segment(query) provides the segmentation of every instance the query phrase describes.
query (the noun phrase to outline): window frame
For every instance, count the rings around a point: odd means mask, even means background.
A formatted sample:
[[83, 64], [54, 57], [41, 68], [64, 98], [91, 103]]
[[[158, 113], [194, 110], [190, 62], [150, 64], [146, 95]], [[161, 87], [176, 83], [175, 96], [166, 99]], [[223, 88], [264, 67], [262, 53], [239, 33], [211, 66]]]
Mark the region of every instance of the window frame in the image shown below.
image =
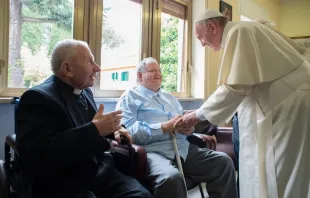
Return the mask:
[[[76, 39], [86, 41], [95, 57], [95, 62], [100, 63], [101, 61], [101, 42], [96, 42], [102, 38], [102, 26], [103, 0], [74, 0], [73, 29], [73, 38]], [[160, 61], [160, 41], [162, 0], [142, 0], [142, 24], [141, 53], [140, 55], [141, 59], [151, 56]], [[4, 0], [0, 2], [0, 27], [4, 27], [0, 31], [0, 97], [4, 97], [21, 96], [28, 88], [8, 88], [8, 66], [9, 48], [10, 0]], [[185, 41], [184, 58], [182, 77], [182, 86], [184, 86], [184, 92], [171, 92], [174, 96], [182, 98], [190, 96], [190, 74], [189, 65], [191, 65], [192, 35], [192, 0], [171, 0], [182, 5], [186, 6], [185, 32], [188, 35], [184, 36]], [[100, 90], [100, 76], [99, 74], [92, 89], [95, 97], [102, 98], [106, 97], [110, 98], [119, 97], [126, 90]], [[4, 67], [3, 67], [2, 61], [4, 61]]]
[[[2, 2], [4, 6], [0, 6], [0, 14], [2, 10], [5, 17], [0, 18], [0, 27], [3, 23], [3, 31], [2, 36], [0, 30], [0, 42], [2, 37], [3, 38], [2, 42], [3, 44], [0, 48], [3, 48], [2, 53], [0, 50], [0, 60], [1, 58], [1, 53], [5, 62], [5, 66], [1, 68], [2, 70], [0, 76], [0, 97], [6, 97], [21, 96], [28, 88], [8, 88], [8, 69], [9, 47], [9, 40], [10, 18], [10, 0], [3, 0]], [[75, 39], [82, 40], [87, 42], [88, 34], [88, 30], [87, 25], [89, 17], [89, 7], [88, 0], [74, 0], [73, 13], [73, 38]]]
[[[180, 92], [171, 92], [172, 95], [178, 98], [185, 98], [190, 97], [190, 89], [191, 85], [190, 78], [191, 80], [190, 66], [192, 62], [191, 58], [192, 48], [192, 1], [190, 0], [171, 0], [176, 3], [177, 3], [186, 7], [185, 22], [184, 33], [187, 33], [187, 35], [184, 35], [184, 44], [185, 42], [184, 56], [181, 80], [182, 84], [181, 87], [186, 91]], [[161, 17], [163, 0], [158, 0], [158, 5], [156, 11], [156, 16], [157, 22], [155, 22], [153, 28], [155, 33], [153, 38], [156, 42], [153, 49], [153, 57], [157, 59], [160, 64], [160, 55], [161, 21]]]

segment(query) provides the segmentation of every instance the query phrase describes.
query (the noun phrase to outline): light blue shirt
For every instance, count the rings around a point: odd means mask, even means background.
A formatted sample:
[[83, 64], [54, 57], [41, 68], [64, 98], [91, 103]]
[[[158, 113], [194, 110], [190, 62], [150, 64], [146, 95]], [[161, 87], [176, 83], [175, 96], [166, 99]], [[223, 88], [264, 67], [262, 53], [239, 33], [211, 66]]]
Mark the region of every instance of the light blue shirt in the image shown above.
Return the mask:
[[[175, 156], [172, 139], [170, 133], [163, 133], [161, 126], [162, 123], [167, 121], [178, 115], [182, 115], [183, 113], [181, 105], [176, 98], [169, 93], [164, 91], [161, 88], [157, 93], [140, 85], [130, 90], [122, 96], [119, 103], [119, 107], [123, 112], [122, 123], [129, 131], [135, 144], [143, 146], [147, 152], [156, 152], [161, 154], [173, 160]], [[185, 161], [187, 156], [189, 144], [187, 140], [187, 136], [177, 133], [176, 136], [180, 155]]]

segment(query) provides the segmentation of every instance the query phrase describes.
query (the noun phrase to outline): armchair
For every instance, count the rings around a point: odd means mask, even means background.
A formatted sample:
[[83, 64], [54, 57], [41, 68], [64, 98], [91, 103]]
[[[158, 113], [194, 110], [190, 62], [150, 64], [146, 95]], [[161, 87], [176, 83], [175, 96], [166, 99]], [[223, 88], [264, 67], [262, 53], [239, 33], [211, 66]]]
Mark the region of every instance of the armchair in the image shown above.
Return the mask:
[[[135, 151], [134, 162], [134, 168], [136, 179], [145, 187], [151, 191], [150, 189], [150, 185], [147, 180], [146, 178], [147, 174], [147, 159], [146, 152], [143, 147], [137, 145], [133, 145], [134, 148], [136, 152]], [[216, 146], [216, 142], [214, 138], [210, 137], [209, 135], [203, 134], [193, 133], [192, 135], [188, 136], [187, 140], [192, 144], [196, 144], [198, 146], [202, 148], [206, 147], [210, 149], [215, 150]], [[202, 198], [204, 198], [204, 195], [203, 190], [201, 184], [199, 184], [199, 187]]]
[[[213, 125], [208, 121], [206, 120], [207, 121], [202, 121], [196, 124], [195, 128], [195, 132], [199, 133], [197, 134], [202, 134], [209, 135], [208, 137], [212, 139], [212, 146], [214, 147], [210, 147], [210, 145], [206, 145], [207, 147], [208, 148], [225, 153], [232, 158], [233, 161], [235, 166], [235, 169], [238, 170], [238, 162], [235, 154], [234, 147], [232, 140], [232, 134], [233, 128], [231, 127], [220, 127]], [[209, 136], [213, 136], [216, 138], [214, 139]]]

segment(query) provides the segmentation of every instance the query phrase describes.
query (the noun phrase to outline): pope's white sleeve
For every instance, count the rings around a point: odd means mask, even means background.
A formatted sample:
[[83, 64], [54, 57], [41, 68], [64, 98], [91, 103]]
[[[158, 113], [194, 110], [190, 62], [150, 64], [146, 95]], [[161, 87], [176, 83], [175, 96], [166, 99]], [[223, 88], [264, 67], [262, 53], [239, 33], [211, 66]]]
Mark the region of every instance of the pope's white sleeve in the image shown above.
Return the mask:
[[218, 87], [218, 88], [208, 99], [196, 112], [196, 116], [201, 120], [207, 120], [214, 125], [219, 125], [225, 121], [227, 121], [232, 118], [240, 104], [246, 96], [248, 92], [252, 89], [252, 86], [231, 86], [224, 84]]

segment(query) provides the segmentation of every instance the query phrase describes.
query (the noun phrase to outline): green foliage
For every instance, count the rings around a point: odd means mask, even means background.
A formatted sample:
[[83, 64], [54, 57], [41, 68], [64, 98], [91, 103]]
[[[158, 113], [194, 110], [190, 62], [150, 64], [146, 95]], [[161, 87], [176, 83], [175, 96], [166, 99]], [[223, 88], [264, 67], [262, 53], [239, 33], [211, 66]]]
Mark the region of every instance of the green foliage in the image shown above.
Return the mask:
[[32, 55], [35, 55], [40, 49], [44, 40], [43, 33], [43, 25], [39, 23], [23, 23], [22, 28], [22, 41], [23, 45], [27, 46], [31, 51]]
[[102, 38], [102, 44], [106, 49], [108, 48], [112, 49], [120, 46], [120, 45], [125, 43], [124, 39], [116, 34], [114, 30], [110, 27], [107, 25], [103, 27]]
[[177, 91], [177, 83], [178, 61], [178, 19], [173, 17], [171, 17], [166, 20], [162, 20], [161, 42], [160, 51], [160, 62], [163, 78], [162, 88], [166, 90], [166, 91], [173, 92]]
[[[48, 51], [47, 55], [49, 56], [55, 44], [60, 40], [68, 38], [72, 38], [71, 29], [72, 31], [72, 0], [29, 0], [23, 2], [24, 6], [22, 10], [23, 16], [37, 18], [43, 21], [40, 23], [34, 23], [30, 22], [23, 23], [22, 32], [22, 39], [23, 43], [30, 49], [33, 55], [37, 54], [36, 53], [44, 43], [48, 44]], [[55, 20], [54, 24], [44, 22], [49, 20], [54, 22]], [[47, 38], [44, 41], [44, 33]]]
[[37, 69], [34, 71], [33, 71], [27, 75], [25, 75], [24, 80], [24, 85], [26, 88], [30, 88], [37, 85], [41, 83], [42, 79], [46, 79], [48, 76], [45, 74], [41, 72]]
[[[46, 56], [49, 57], [56, 43], [61, 40], [68, 38], [72, 38], [72, 30], [73, 4], [74, 0], [23, 0], [22, 2], [21, 19], [25, 19], [21, 27], [21, 38], [11, 38], [14, 39], [21, 39], [22, 46], [30, 49], [31, 53], [35, 56], [41, 50], [46, 50]], [[25, 87], [31, 87], [39, 83], [42, 79], [48, 77], [39, 70], [36, 72], [28, 72], [29, 68], [23, 68], [24, 62], [18, 60], [15, 64], [9, 67], [9, 85], [16, 79], [12, 78], [14, 73], [20, 73], [20, 77], [23, 78]], [[125, 42], [123, 38], [116, 34], [116, 32], [109, 26], [107, 14], [112, 8], [104, 8], [102, 43], [106, 48], [113, 48], [118, 47]], [[28, 22], [30, 19], [35, 19], [36, 22]], [[21, 11], [16, 10], [17, 14]], [[26, 71], [24, 76], [24, 70]]]
[[54, 20], [58, 26], [68, 31], [72, 30], [72, 20], [73, 0], [28, 0], [24, 1], [24, 3], [26, 7], [27, 6], [38, 18], [38, 15], [42, 18], [50, 20]]
[[111, 9], [111, 7], [105, 7], [103, 11], [103, 19], [102, 23], [103, 28], [102, 33], [102, 44], [106, 50], [107, 49], [109, 48], [112, 49], [118, 47], [122, 44], [126, 43], [125, 42], [123, 38], [116, 34], [116, 32], [109, 26], [108, 21], [108, 13]]
[[57, 26], [53, 25], [51, 29], [52, 29], [51, 32], [48, 48], [48, 55], [49, 57], [54, 47], [57, 42], [64, 39], [68, 39], [72, 37], [71, 32], [68, 31], [61, 28]]
[[[22, 2], [21, 18], [23, 21], [21, 28], [21, 38], [11, 38], [14, 39], [21, 39], [22, 48], [23, 47], [29, 48], [33, 56], [36, 56], [38, 52], [42, 50], [46, 51], [46, 58], [48, 58], [56, 42], [66, 38], [72, 38], [72, 24], [73, 0], [23, 0]], [[29, 72], [29, 68], [19, 67], [18, 63], [22, 66], [24, 65], [24, 61], [15, 61], [15, 64], [9, 67], [9, 84], [19, 79], [15, 77], [17, 73], [23, 79], [25, 87], [30, 87], [35, 85], [43, 79], [47, 77], [44, 70], [38, 68], [36, 72]], [[15, 10], [14, 13], [20, 13], [20, 10]], [[18, 46], [17, 49], [22, 50]]]

